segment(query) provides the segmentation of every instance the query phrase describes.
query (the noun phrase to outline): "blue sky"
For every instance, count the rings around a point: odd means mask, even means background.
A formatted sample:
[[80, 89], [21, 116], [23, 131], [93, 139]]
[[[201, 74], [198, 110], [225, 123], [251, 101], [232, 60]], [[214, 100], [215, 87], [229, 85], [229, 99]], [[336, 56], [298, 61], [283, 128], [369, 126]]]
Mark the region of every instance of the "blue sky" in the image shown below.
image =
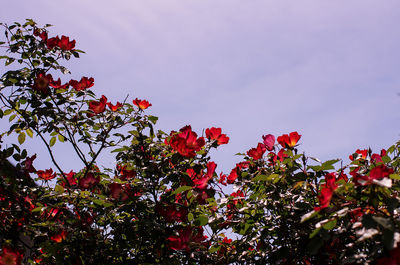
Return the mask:
[[[49, 35], [66, 35], [77, 40], [77, 48], [87, 52], [78, 60], [72, 60], [68, 65], [74, 79], [92, 75], [95, 79], [94, 90], [114, 101], [123, 99], [127, 95], [149, 100], [153, 105], [149, 112], [160, 117], [158, 127], [168, 133], [189, 124], [200, 134], [207, 127], [220, 127], [232, 139], [228, 144], [212, 155], [220, 166], [216, 170], [229, 171], [239, 159], [233, 155], [256, 146], [262, 135], [271, 133], [277, 136], [297, 130], [302, 136], [300, 150], [305, 150], [306, 154], [323, 159], [345, 158], [356, 149], [370, 146], [376, 151], [389, 146], [399, 139], [400, 67], [400, 15], [400, 2], [393, 0], [377, 1], [365, 0], [339, 1], [312, 0], [294, 1], [228, 0], [174, 1], [170, 0], [122, 1], [81, 1], [28, 0], [24, 1], [7, 1], [0, 10], [0, 20], [7, 23], [32, 18], [40, 24], [53, 24]], [[45, 167], [46, 158], [38, 158], [38, 163]], [[63, 157], [63, 150], [57, 154]]]

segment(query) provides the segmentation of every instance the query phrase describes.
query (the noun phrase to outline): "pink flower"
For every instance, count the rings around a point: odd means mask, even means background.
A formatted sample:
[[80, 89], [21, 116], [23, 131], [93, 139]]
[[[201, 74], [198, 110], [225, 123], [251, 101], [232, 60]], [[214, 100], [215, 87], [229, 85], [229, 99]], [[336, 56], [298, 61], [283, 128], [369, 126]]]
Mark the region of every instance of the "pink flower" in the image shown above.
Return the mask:
[[275, 141], [275, 137], [273, 135], [269, 134], [268, 135], [262, 136], [263, 140], [263, 142], [265, 146], [268, 151], [272, 151], [274, 147]]

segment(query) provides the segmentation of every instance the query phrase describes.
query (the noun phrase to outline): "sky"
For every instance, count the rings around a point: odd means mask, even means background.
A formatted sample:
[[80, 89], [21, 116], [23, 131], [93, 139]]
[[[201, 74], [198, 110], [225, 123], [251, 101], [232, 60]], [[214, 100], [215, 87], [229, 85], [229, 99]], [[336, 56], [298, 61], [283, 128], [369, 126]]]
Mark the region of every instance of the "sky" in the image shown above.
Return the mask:
[[[297, 130], [302, 136], [299, 151], [321, 159], [346, 158], [357, 149], [371, 147], [376, 153], [399, 140], [400, 66], [400, 31], [399, 0], [354, 0], [348, 1], [304, 0], [300, 1], [242, 0], [148, 0], [144, 1], [130, 0], [107, 1], [77, 0], [62, 1], [48, 0], [17, 0], [4, 2], [0, 11], [0, 21], [10, 23], [32, 17], [39, 25], [52, 24], [49, 36], [66, 35], [77, 41], [76, 47], [87, 52], [78, 60], [71, 60], [66, 64], [72, 73], [70, 78], [79, 79], [82, 75], [95, 77], [94, 91], [99, 95], [105, 94], [112, 102], [126, 97], [146, 99], [152, 103], [149, 113], [159, 117], [157, 128], [167, 132], [189, 125], [200, 135], [205, 128], [220, 127], [230, 138], [230, 143], [211, 154], [218, 165], [217, 170], [229, 171], [241, 158], [234, 155], [256, 146], [265, 134], [281, 135]], [[72, 166], [76, 162], [59, 147], [57, 155]], [[48, 160], [45, 156], [38, 158], [38, 163], [45, 167]], [[26, 148], [33, 147], [40, 152], [35, 143], [27, 141]], [[111, 165], [113, 159], [107, 158], [106, 164]]]

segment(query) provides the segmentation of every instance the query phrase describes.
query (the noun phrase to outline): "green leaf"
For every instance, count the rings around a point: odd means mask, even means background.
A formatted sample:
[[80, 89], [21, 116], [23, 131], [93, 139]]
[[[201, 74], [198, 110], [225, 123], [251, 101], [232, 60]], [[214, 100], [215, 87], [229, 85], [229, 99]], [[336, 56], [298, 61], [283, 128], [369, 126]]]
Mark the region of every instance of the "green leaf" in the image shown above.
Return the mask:
[[259, 175], [258, 175], [251, 180], [253, 182], [261, 181], [265, 181], [268, 180], [269, 176], [261, 174]]
[[157, 124], [156, 123], [158, 119], [158, 117], [154, 116], [150, 116], [152, 115], [148, 116], [148, 120], [150, 120], [153, 124]]
[[313, 171], [317, 172], [321, 170], [321, 166], [315, 165], [317, 166], [308, 166], [308, 169], [312, 169]]
[[318, 234], [322, 227], [319, 227], [315, 229], [309, 236], [309, 238], [312, 238]]
[[101, 206], [105, 205], [104, 204], [104, 201], [99, 199], [94, 199], [93, 202], [98, 205]]
[[8, 58], [5, 63], [5, 66], [7, 66], [14, 62], [16, 60], [13, 58]]
[[334, 219], [330, 221], [322, 225], [322, 227], [326, 230], [330, 230], [332, 229], [336, 226], [337, 222], [337, 221], [338, 220]]
[[208, 218], [209, 217], [202, 215], [200, 216], [196, 219], [195, 224], [199, 226], [203, 226], [207, 224], [208, 222]]
[[6, 109], [4, 112], [4, 116], [6, 116], [12, 113], [12, 110], [10, 109]]
[[32, 213], [41, 211], [43, 207], [39, 207], [41, 206], [34, 208], [32, 211]]
[[5, 158], [9, 157], [13, 154], [14, 150], [14, 148], [12, 147], [10, 147], [6, 149], [5, 152]]
[[64, 142], [65, 140], [63, 135], [59, 134], [58, 133], [58, 138], [60, 142]]
[[390, 176], [389, 176], [391, 179], [400, 180], [400, 175], [396, 174], [390, 174]]
[[396, 145], [393, 145], [391, 146], [387, 149], [387, 151], [390, 155], [391, 154], [393, 153], [396, 147], [394, 146]]
[[249, 229], [251, 225], [249, 223], [245, 223], [244, 227], [239, 231], [239, 234], [243, 235], [246, 234], [247, 230]]
[[56, 142], [56, 137], [52, 137], [50, 140], [50, 146], [52, 147]]
[[33, 136], [33, 132], [29, 127], [26, 131], [26, 133], [31, 139]]
[[171, 194], [174, 195], [180, 193], [184, 191], [190, 190], [193, 188], [190, 186], [182, 186], [178, 188]]
[[56, 185], [54, 189], [55, 191], [59, 193], [63, 193], [64, 192], [64, 188], [60, 185]]
[[341, 160], [337, 159], [332, 159], [334, 160], [329, 160], [323, 163], [322, 164], [320, 170], [324, 171], [326, 170], [330, 170], [334, 169], [333, 163], [334, 164]]
[[107, 202], [106, 201], [103, 205], [103, 207], [107, 208], [113, 206], [114, 204]]
[[9, 119], [10, 122], [16, 118], [16, 114], [14, 114], [10, 116]]
[[213, 253], [218, 251], [219, 249], [220, 251], [221, 246], [216, 246], [215, 245], [211, 246], [211, 247], [208, 251], [209, 253]]
[[19, 161], [20, 161], [20, 155], [17, 153], [13, 155], [14, 160]]
[[188, 221], [191, 222], [194, 218], [193, 214], [191, 213], [189, 213], [188, 216]]
[[40, 65], [40, 61], [38, 60], [32, 60], [32, 63], [34, 67], [36, 67]]
[[24, 132], [21, 132], [18, 137], [18, 140], [19, 144], [23, 144], [25, 142], [26, 136]]

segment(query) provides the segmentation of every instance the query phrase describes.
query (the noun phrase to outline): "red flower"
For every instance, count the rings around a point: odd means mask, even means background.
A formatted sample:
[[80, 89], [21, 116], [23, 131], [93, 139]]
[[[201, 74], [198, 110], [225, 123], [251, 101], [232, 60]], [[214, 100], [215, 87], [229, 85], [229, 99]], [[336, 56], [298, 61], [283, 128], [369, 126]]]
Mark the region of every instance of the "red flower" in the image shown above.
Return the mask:
[[36, 172], [36, 170], [33, 166], [33, 160], [37, 159], [36, 158], [36, 154], [31, 157], [27, 157], [25, 161], [24, 162], [24, 168], [27, 172], [32, 173]]
[[368, 150], [366, 149], [363, 150], [357, 149], [354, 154], [350, 155], [349, 158], [349, 159], [353, 161], [354, 160], [363, 159], [365, 160], [367, 156], [368, 152]]
[[77, 91], [81, 91], [91, 87], [94, 85], [94, 78], [82, 77], [80, 81], [74, 80], [73, 79], [69, 81], [69, 85], [70, 85]]
[[337, 176], [337, 181], [344, 180], [344, 182], [348, 182], [348, 178], [346, 174], [342, 172], [341, 171], [338, 177]]
[[134, 101], [133, 99], [133, 104], [137, 106], [141, 110], [147, 109], [149, 107], [153, 105], [151, 104], [146, 100], [139, 100], [137, 97]]
[[189, 245], [192, 233], [192, 228], [190, 227], [186, 227], [184, 228], [179, 230], [179, 236], [172, 236], [168, 237], [169, 243], [169, 247], [174, 250], [180, 250], [185, 249], [186, 251], [190, 251]]
[[257, 160], [261, 159], [266, 150], [266, 148], [264, 144], [260, 143], [258, 143], [257, 148], [254, 148], [250, 149], [247, 153], [247, 155], [251, 157], [255, 160]]
[[38, 92], [45, 94], [49, 93], [48, 92], [50, 82], [53, 81], [51, 73], [46, 75], [43, 73], [39, 73], [34, 80], [34, 85], [33, 83], [32, 89]]
[[44, 171], [43, 170], [39, 170], [37, 171], [37, 175], [38, 175], [40, 179], [47, 181], [55, 178], [56, 176], [56, 174], [52, 172], [54, 171], [52, 169], [48, 169]]
[[191, 228], [193, 227], [188, 226], [187, 227], [181, 228], [178, 232], [179, 236], [174, 235], [169, 237], [168, 238], [169, 243], [169, 247], [174, 250], [183, 250], [190, 251], [190, 243], [200, 243], [206, 239], [208, 237], [203, 235], [203, 229], [200, 227], [196, 229]]
[[273, 135], [269, 134], [268, 135], [262, 136], [263, 140], [263, 142], [265, 146], [268, 151], [272, 151], [274, 147], [275, 141], [275, 137]]
[[125, 165], [119, 165], [118, 163], [117, 168], [117, 170], [120, 176], [119, 178], [124, 181], [126, 181], [128, 179], [134, 178], [136, 175], [136, 171], [131, 169], [127, 169], [127, 166]]
[[217, 128], [213, 127], [211, 128], [207, 128], [205, 132], [207, 138], [212, 140], [216, 140], [218, 145], [227, 144], [229, 141], [229, 137], [225, 136], [227, 135], [225, 134], [220, 133], [222, 132], [221, 128]]
[[169, 140], [166, 138], [165, 143], [171, 146], [175, 151], [179, 152], [182, 156], [190, 158], [195, 156], [197, 151], [200, 151], [205, 144], [204, 138], [202, 137], [197, 138], [197, 134], [191, 130], [191, 126], [189, 125], [180, 129], [180, 133], [171, 132], [171, 136]]
[[353, 177], [353, 182], [357, 185], [365, 186], [374, 183], [379, 185], [379, 181], [377, 182], [376, 180], [380, 180], [386, 178], [387, 178], [394, 172], [392, 168], [388, 168], [384, 165], [379, 165], [371, 170], [368, 175], [363, 175], [359, 173], [358, 172], [360, 168], [358, 167], [352, 170], [350, 173]]
[[389, 177], [389, 175], [394, 173], [393, 169], [389, 168], [388, 169], [385, 165], [381, 165], [374, 168], [370, 171], [369, 178], [372, 180], [377, 179], [381, 179], [387, 177]]
[[48, 49], [51, 50], [59, 44], [60, 40], [58, 36], [51, 38], [46, 40], [46, 44]]
[[[77, 185], [77, 178], [75, 177], [76, 173], [71, 170], [68, 174], [64, 173], [69, 184], [69, 186], [72, 186]], [[65, 186], [69, 187], [68, 186], [64, 178], [60, 178], [60, 185], [63, 187], [67, 187]]]
[[86, 177], [79, 179], [79, 186], [84, 189], [88, 189], [96, 185], [100, 182], [100, 176], [95, 176], [95, 174], [91, 172], [90, 172], [88, 173], [87, 173]]
[[63, 85], [61, 85], [61, 80], [59, 77], [57, 81], [56, 81], [52, 79], [50, 81], [49, 85], [54, 88], [57, 89], [63, 89], [67, 88], [69, 84], [67, 83]]
[[104, 112], [106, 106], [107, 100], [107, 99], [103, 94], [101, 98], [99, 101], [91, 101], [89, 104], [89, 108], [93, 113], [88, 114], [89, 117], [91, 117], [101, 113]]
[[236, 164], [236, 167], [241, 170], [242, 169], [249, 168], [250, 164], [249, 161], [243, 161], [241, 162]]
[[325, 175], [325, 183], [321, 186], [322, 188], [320, 193], [318, 196], [320, 206], [314, 208], [315, 212], [328, 207], [334, 192], [337, 188], [338, 186], [336, 183], [336, 173], [329, 173]]
[[116, 105], [112, 105], [109, 101], [107, 104], [111, 111], [115, 112], [123, 106], [120, 102], [116, 102], [118, 103]]
[[237, 179], [238, 175], [237, 173], [237, 169], [236, 167], [233, 169], [232, 170], [227, 178], [227, 183], [230, 184], [235, 183], [233, 182]]
[[226, 175], [221, 172], [219, 178], [218, 182], [222, 184], [223, 185], [227, 185], [226, 181], [227, 177]]
[[195, 188], [202, 190], [206, 189], [208, 184], [208, 181], [213, 178], [213, 174], [215, 173], [215, 169], [217, 165], [216, 166], [215, 162], [208, 162], [207, 165], [207, 173], [203, 175], [202, 174], [204, 173], [196, 174], [196, 172], [191, 168], [187, 169], [186, 173], [189, 175], [195, 185]]
[[47, 41], [48, 36], [46, 31], [43, 30], [42, 32], [38, 31], [40, 30], [36, 28], [33, 33], [35, 37], [36, 36], [37, 36], [41, 38], [43, 42], [44, 41]]
[[278, 137], [277, 140], [280, 145], [285, 148], [293, 148], [297, 143], [301, 137], [301, 135], [300, 135], [295, 131], [296, 132], [291, 132], [289, 135], [285, 134], [281, 136]]
[[231, 248], [235, 248], [235, 246], [230, 247], [232, 246], [229, 245], [232, 243], [232, 239], [227, 239], [229, 238], [225, 237], [224, 238], [220, 243], [220, 249], [218, 251], [218, 255], [222, 256], [225, 255], [225, 254], [228, 249], [230, 250]]
[[66, 239], [67, 234], [63, 229], [61, 232], [57, 234], [52, 236], [51, 239], [53, 241], [57, 243], [60, 243]]
[[232, 239], [229, 239], [226, 237], [225, 236], [222, 242], [224, 244], [228, 244], [232, 243]]
[[68, 51], [73, 50], [75, 46], [76, 41], [75, 40], [71, 41], [69, 41], [69, 37], [67, 37], [63, 35], [59, 41], [58, 43], [58, 47], [63, 50]]
[[371, 161], [375, 163], [378, 163], [383, 162], [381, 156], [377, 154], [372, 154], [371, 157]]
[[[231, 193], [230, 197], [231, 196], [235, 198], [241, 197], [245, 197], [244, 193], [242, 192], [244, 191], [239, 190], [236, 192]], [[234, 203], [235, 204], [239, 203], [242, 201], [235, 200]]]
[[2, 253], [0, 256], [0, 265], [20, 265], [22, 260], [23, 256], [19, 251], [11, 249], [10, 247], [4, 246], [3, 249]]
[[129, 186], [118, 183], [112, 183], [108, 186], [110, 189], [112, 198], [115, 199], [125, 200], [129, 198]]
[[215, 162], [211, 161], [212, 162], [208, 162], [207, 165], [207, 174], [208, 178], [212, 179], [210, 178], [212, 178], [214, 173], [215, 173], [215, 168], [216, 170], [217, 164]]
[[387, 151], [384, 149], [382, 149], [380, 153], [380, 156], [383, 157], [387, 155]]
[[178, 207], [174, 205], [157, 204], [156, 209], [159, 214], [164, 217], [166, 221], [172, 223], [176, 221], [177, 222], [183, 222], [187, 220], [188, 211], [187, 209], [182, 207]]
[[282, 149], [278, 152], [277, 157], [279, 160], [279, 161], [283, 162], [286, 157], [288, 157], [288, 153], [287, 155], [284, 149]]

